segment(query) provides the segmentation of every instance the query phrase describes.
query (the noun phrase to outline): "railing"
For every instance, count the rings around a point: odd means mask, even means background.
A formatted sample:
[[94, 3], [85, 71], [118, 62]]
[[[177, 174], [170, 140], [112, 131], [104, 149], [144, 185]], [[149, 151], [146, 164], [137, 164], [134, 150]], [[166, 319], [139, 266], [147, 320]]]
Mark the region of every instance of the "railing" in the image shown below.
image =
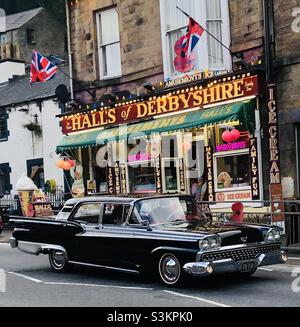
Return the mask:
[[[243, 205], [243, 221], [245, 222], [257, 224], [269, 224], [276, 225], [283, 228], [284, 239], [283, 244], [286, 249], [294, 249], [298, 251], [300, 250], [300, 200], [296, 200], [292, 201], [240, 201]], [[213, 220], [218, 220], [223, 217], [226, 220], [231, 220], [233, 213], [231, 207], [234, 202], [207, 202], [203, 201], [199, 205], [209, 207], [210, 211], [209, 213]], [[270, 208], [277, 208], [276, 213]]]

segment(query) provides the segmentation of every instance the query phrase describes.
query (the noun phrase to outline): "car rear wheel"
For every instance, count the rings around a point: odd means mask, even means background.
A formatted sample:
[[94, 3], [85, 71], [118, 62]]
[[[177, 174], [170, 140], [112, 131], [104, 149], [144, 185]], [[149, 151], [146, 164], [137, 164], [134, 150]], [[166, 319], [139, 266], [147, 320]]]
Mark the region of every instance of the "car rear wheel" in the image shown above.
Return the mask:
[[163, 254], [160, 258], [158, 266], [159, 276], [162, 283], [168, 286], [178, 286], [182, 281], [183, 276], [182, 275], [182, 269], [179, 261], [177, 257], [173, 254], [167, 253], [169, 254]]
[[56, 250], [51, 250], [49, 254], [49, 260], [51, 268], [56, 272], [66, 272], [69, 268], [69, 264], [68, 264], [65, 252]]

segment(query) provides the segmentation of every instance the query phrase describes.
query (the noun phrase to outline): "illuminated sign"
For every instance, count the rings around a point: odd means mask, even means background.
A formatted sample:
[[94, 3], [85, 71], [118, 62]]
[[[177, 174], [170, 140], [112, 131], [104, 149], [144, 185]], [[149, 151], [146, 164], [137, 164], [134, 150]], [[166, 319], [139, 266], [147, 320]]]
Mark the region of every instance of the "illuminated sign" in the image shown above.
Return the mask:
[[247, 143], [246, 141], [242, 141], [240, 142], [230, 143], [221, 145], [217, 145], [216, 150], [216, 152], [231, 151], [243, 149], [246, 149], [247, 147]]
[[100, 109], [96, 109], [85, 114], [71, 114], [62, 118], [61, 123], [62, 131], [64, 134], [103, 127], [108, 127], [114, 125], [118, 125], [148, 119], [167, 114], [179, 112], [195, 108], [203, 108], [204, 106], [229, 100], [237, 99], [258, 94], [258, 76], [250, 76], [244, 78], [232, 80], [217, 84], [212, 83], [207, 87], [198, 86], [173, 92], [165, 95], [151, 98], [147, 101], [143, 102], [132, 102], [127, 105], [117, 105], [113, 108]]
[[241, 201], [251, 201], [252, 199], [252, 195], [251, 190], [247, 190], [249, 191], [240, 191], [228, 192], [224, 192], [216, 193], [216, 201], [221, 202]]

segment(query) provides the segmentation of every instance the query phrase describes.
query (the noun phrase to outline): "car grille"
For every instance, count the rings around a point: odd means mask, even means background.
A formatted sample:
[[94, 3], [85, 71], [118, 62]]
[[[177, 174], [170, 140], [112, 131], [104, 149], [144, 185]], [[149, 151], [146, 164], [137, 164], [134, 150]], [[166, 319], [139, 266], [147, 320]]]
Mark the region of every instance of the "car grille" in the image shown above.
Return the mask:
[[218, 251], [214, 252], [204, 253], [201, 258], [201, 261], [212, 261], [226, 259], [232, 259], [236, 261], [240, 261], [245, 260], [257, 258], [260, 254], [263, 254], [273, 252], [280, 250], [280, 245], [262, 245], [264, 246], [259, 246], [255, 247], [238, 249], [234, 250], [222, 251]]

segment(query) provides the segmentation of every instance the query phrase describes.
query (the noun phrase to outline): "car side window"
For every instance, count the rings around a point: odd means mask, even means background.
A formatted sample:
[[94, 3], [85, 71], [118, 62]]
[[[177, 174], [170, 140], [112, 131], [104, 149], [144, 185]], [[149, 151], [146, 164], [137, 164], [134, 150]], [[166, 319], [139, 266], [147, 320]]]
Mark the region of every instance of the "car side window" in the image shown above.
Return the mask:
[[129, 225], [140, 225], [140, 222], [137, 216], [137, 213], [135, 208], [132, 212], [131, 216], [130, 214], [129, 222], [128, 220]]
[[126, 205], [116, 204], [110, 204], [108, 203], [103, 205], [103, 213], [102, 224], [105, 225], [122, 225], [125, 221], [129, 211], [130, 207], [131, 206]]
[[76, 222], [86, 224], [99, 224], [100, 214], [101, 204], [99, 203], [90, 203], [88, 204], [84, 204], [79, 207], [76, 212], [73, 219]]

